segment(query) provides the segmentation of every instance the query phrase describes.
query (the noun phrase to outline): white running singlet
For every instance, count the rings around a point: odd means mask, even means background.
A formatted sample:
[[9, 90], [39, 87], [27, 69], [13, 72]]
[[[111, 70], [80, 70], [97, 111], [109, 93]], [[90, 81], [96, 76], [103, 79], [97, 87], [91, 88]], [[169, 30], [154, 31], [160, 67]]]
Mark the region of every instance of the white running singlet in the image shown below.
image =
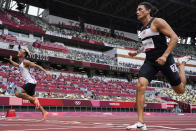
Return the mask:
[[22, 77], [25, 82], [28, 83], [36, 84], [37, 82], [33, 76], [31, 74], [29, 69], [25, 68], [23, 63], [25, 59], [23, 59], [19, 66]]

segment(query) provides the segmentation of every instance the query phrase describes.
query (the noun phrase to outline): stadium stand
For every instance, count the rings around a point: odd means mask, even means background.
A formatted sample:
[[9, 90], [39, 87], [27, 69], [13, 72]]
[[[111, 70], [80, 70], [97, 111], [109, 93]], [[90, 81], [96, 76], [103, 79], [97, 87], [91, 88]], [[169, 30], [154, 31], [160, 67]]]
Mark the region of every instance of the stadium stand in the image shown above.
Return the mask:
[[[141, 45], [136, 42], [135, 42], [129, 38], [125, 38], [125, 40], [120, 39], [111, 37], [110, 35], [104, 32], [97, 34], [93, 32], [97, 32], [96, 31], [91, 29], [86, 29], [85, 32], [80, 32], [80, 31], [79, 27], [71, 27], [67, 25], [63, 25], [63, 27], [58, 25], [53, 24], [53, 25], [48, 24], [46, 21], [42, 20], [39, 18], [32, 16], [27, 16], [31, 19], [36, 23], [40, 25], [45, 30], [50, 32], [54, 32], [54, 34], [59, 34], [59, 36], [65, 35], [69, 35], [75, 37], [84, 39], [96, 41], [113, 45], [114, 46], [128, 47], [137, 48]], [[105, 35], [100, 35], [103, 34]]]
[[[14, 11], [6, 10], [2, 10], [0, 11], [1, 15], [0, 20], [2, 20], [3, 24], [7, 24], [11, 26], [15, 25], [14, 27], [18, 27], [19, 24], [19, 28], [26, 30], [30, 30], [28, 31], [43, 33], [43, 30], [50, 32], [52, 32], [53, 36], [55, 34], [60, 37], [65, 36], [70, 36], [75, 37], [76, 40], [78, 40], [78, 38], [86, 40], [96, 41], [99, 42], [104, 43], [107, 45], [111, 45], [114, 47], [136, 48], [137, 48], [141, 46], [141, 43], [139, 42], [131, 41], [130, 39], [122, 40], [115, 38], [114, 38], [110, 36], [108, 37], [100, 35], [89, 33], [90, 32], [87, 28], [86, 32], [81, 32], [77, 30], [72, 30], [77, 28], [72, 28], [67, 29], [57, 27], [49, 24], [40, 18], [32, 16], [25, 16], [25, 15]], [[187, 55], [187, 51], [189, 55], [196, 56], [195, 52], [196, 48], [194, 45], [187, 45], [179, 44], [174, 51], [175, 54], [178, 55]]]
[[[119, 47], [117, 46], [128, 48], [137, 48], [141, 46], [141, 43], [137, 42], [134, 42], [133, 40], [126, 38], [125, 40], [114, 38], [108, 35], [104, 36], [99, 34], [92, 33], [97, 31], [91, 30], [93, 31], [88, 31], [91, 29], [86, 29], [86, 32], [80, 32], [78, 28], [79, 27], [72, 27], [64, 25], [66, 28], [61, 27], [63, 26], [53, 26], [45, 22], [39, 18], [38, 17], [30, 16], [29, 17], [38, 24], [42, 26], [42, 28], [46, 30], [47, 31], [55, 32], [55, 30], [57, 34], [68, 35], [73, 36], [79, 38], [91, 40], [97, 41], [113, 45], [114, 46]], [[178, 44], [178, 45], [174, 50], [174, 54], [183, 56], [187, 55], [196, 56], [195, 52], [196, 48], [194, 45], [190, 45]], [[106, 37], [107, 36], [109, 37]]]
[[172, 90], [164, 89], [159, 90], [159, 92], [163, 94], [172, 99], [182, 102], [192, 104], [196, 104], [196, 98], [194, 94], [196, 93], [196, 90], [192, 89], [191, 89], [187, 87], [186, 91], [185, 93], [181, 95], [177, 94]]
[[188, 55], [194, 56], [195, 58], [196, 54], [196, 46], [194, 45], [189, 45], [185, 44], [187, 45], [183, 44], [178, 44], [178, 45], [174, 51], [173, 52], [174, 54], [183, 56]]
[[[114, 56], [113, 58], [109, 56], [104, 55], [102, 52], [93, 51], [84, 49], [75, 48], [67, 46], [66, 46], [62, 43], [57, 42], [53, 43], [49, 42], [42, 42], [38, 40], [32, 43], [25, 41], [17, 40], [17, 38], [11, 35], [9, 35], [1, 34], [1, 36], [0, 40], [9, 44], [19, 45], [24, 46], [30, 45], [34, 46], [31, 49], [32, 53], [36, 53], [38, 54], [42, 53], [48, 56], [48, 55], [52, 56], [52, 54], [55, 56], [61, 57], [74, 60], [79, 60], [83, 61], [92, 62], [103, 64], [114, 65], [118, 66], [134, 68], [138, 69], [142, 66], [137, 64], [121, 62], [117, 63], [116, 59]], [[186, 73], [193, 74], [195, 74], [196, 72], [188, 71], [186, 71]]]
[[44, 32], [41, 27], [40, 27], [34, 23], [34, 22], [27, 18], [24, 14], [17, 12], [14, 11], [1, 9], [0, 12], [1, 15], [0, 20], [1, 20], [3, 24], [8, 25], [14, 27], [16, 27], [20, 29], [28, 30], [33, 32], [44, 33]]
[[[36, 69], [32, 69], [34, 70], [31, 70], [37, 81], [37, 89], [36, 87], [37, 96], [42, 97], [56, 98], [83, 99], [91, 99], [91, 94], [94, 93], [96, 97], [95, 99], [100, 100], [106, 100], [127, 101], [131, 101], [135, 102], [135, 97], [136, 83], [131, 83], [129, 82], [125, 79], [111, 78], [107, 77], [97, 77], [89, 78], [85, 75], [83, 75], [76, 73], [66, 72], [62, 72], [50, 71], [52, 72], [52, 76], [51, 77], [47, 77], [42, 73]], [[24, 82], [21, 78], [21, 76], [17, 68], [9, 65], [1, 65], [0, 68], [0, 86], [3, 90], [7, 88], [7, 84], [8, 82], [12, 82], [16, 83], [18, 87], [23, 86]], [[147, 97], [146, 101], [149, 102], [155, 103], [159, 103], [162, 101], [161, 100], [154, 98], [152, 94], [151, 97]], [[154, 94], [155, 88], [147, 88], [147, 91], [152, 91], [150, 92]]]

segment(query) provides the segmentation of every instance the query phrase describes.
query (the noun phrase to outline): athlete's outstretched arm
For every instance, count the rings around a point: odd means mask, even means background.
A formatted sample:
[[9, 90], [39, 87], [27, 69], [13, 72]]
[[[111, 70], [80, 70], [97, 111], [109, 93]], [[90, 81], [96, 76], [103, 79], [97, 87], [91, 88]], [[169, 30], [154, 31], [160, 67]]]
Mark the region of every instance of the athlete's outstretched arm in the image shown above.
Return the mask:
[[178, 38], [176, 34], [170, 26], [166, 21], [160, 18], [156, 18], [154, 22], [155, 26], [158, 31], [159, 32], [163, 33], [163, 34], [169, 38], [170, 38], [169, 45], [168, 43], [168, 48], [166, 50], [163, 54], [161, 58], [160, 56], [161, 59], [158, 58], [157, 61], [159, 64], [164, 65], [165, 63], [163, 59], [165, 59], [166, 62], [166, 60], [169, 55], [173, 50], [177, 44], [178, 40]]
[[33, 68], [36, 68], [46, 73], [46, 75], [50, 75], [51, 74], [42, 67], [34, 63], [29, 61], [30, 60], [25, 60], [24, 63], [26, 65]]
[[10, 56], [9, 61], [13, 66], [19, 67], [19, 64], [15, 62], [12, 60], [12, 56]]

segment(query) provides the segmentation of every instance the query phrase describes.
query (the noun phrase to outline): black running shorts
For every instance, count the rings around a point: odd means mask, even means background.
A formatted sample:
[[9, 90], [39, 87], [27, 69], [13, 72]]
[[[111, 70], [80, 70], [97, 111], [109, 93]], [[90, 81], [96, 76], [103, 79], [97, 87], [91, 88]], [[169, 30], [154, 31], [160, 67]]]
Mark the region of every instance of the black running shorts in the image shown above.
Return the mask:
[[162, 73], [167, 79], [171, 85], [172, 86], [176, 86], [180, 84], [181, 82], [179, 75], [178, 69], [175, 63], [174, 59], [172, 55], [170, 55], [167, 59], [166, 64], [162, 66], [155, 62], [148, 61], [146, 60], [140, 69], [139, 76], [139, 77], [143, 77], [147, 79], [148, 79], [149, 83], [151, 82], [151, 81], [158, 72], [161, 71]]
[[33, 96], [35, 94], [35, 90], [36, 84], [28, 83], [22, 86], [22, 87], [28, 95]]

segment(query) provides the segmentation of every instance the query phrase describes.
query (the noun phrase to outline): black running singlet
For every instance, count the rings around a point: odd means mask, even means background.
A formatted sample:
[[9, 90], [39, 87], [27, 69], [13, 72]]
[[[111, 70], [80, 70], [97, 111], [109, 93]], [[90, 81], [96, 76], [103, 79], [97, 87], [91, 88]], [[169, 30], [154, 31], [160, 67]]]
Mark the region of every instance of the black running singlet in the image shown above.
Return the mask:
[[152, 23], [155, 18], [153, 17], [145, 27], [144, 25], [141, 29], [141, 35], [140, 33], [141, 38], [145, 53], [146, 53], [146, 60], [153, 61], [154, 61], [158, 58], [163, 55], [163, 54], [167, 48], [168, 46], [167, 42], [166, 37], [165, 35], [159, 32], [153, 32], [150, 28]]

